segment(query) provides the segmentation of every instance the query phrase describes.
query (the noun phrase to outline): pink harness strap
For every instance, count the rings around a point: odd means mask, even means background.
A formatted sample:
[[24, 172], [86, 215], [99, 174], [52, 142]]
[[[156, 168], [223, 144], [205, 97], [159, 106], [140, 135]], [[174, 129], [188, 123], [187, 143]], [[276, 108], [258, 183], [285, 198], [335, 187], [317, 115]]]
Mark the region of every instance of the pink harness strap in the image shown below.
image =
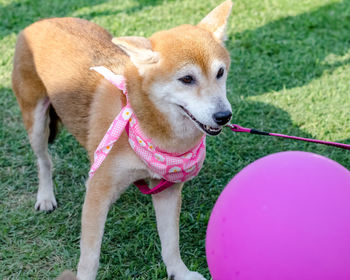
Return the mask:
[[174, 183], [161, 179], [160, 183], [158, 185], [151, 189], [150, 190], [147, 183], [145, 180], [141, 180], [134, 182], [134, 185], [137, 186], [141, 193], [146, 194], [156, 194], [172, 186]]
[[205, 157], [205, 136], [203, 136], [200, 143], [185, 153], [180, 154], [164, 152], [153, 143], [151, 139], [145, 136], [141, 131], [138, 120], [134, 114], [129, 102], [124, 77], [120, 75], [116, 75], [105, 67], [99, 66], [90, 68], [102, 75], [125, 94], [127, 100], [127, 104], [121, 110], [110, 126], [97, 148], [94, 154], [94, 161], [89, 172], [90, 179], [102, 163], [124, 130], [127, 132], [130, 145], [133, 150], [146, 165], [148, 169], [161, 178], [161, 182], [157, 186], [150, 190], [143, 179], [134, 183], [140, 190], [143, 194], [155, 194], [171, 186], [175, 183], [188, 181], [198, 174], [203, 164]]

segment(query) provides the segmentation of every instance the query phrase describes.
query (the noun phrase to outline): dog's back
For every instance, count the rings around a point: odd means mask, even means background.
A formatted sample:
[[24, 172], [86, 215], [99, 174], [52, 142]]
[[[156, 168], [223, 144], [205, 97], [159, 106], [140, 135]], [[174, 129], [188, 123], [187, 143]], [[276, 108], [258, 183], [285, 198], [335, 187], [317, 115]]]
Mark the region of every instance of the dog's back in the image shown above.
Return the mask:
[[29, 26], [20, 33], [16, 46], [12, 78], [13, 88], [21, 109], [26, 128], [30, 135], [34, 121], [33, 115], [39, 101], [49, 97], [51, 106], [49, 111], [51, 124], [51, 139], [54, 132], [55, 124], [57, 120], [56, 113], [68, 129], [78, 140], [81, 144], [85, 145], [88, 131], [89, 108], [94, 90], [98, 85], [100, 78], [88, 70], [91, 66], [100, 64], [117, 66], [125, 64], [125, 54], [111, 42], [112, 37], [106, 30], [95, 24], [85, 20], [74, 18], [56, 18], [39, 21]]

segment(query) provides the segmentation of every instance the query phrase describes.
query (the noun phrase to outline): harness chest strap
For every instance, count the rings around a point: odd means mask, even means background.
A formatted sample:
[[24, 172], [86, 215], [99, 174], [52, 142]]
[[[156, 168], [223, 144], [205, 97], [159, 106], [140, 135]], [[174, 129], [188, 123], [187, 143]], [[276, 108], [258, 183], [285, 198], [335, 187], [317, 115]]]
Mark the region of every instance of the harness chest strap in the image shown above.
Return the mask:
[[157, 174], [162, 178], [160, 183], [150, 191], [146, 182], [141, 180], [134, 183], [143, 194], [154, 194], [160, 192], [178, 182], [184, 182], [193, 178], [199, 173], [205, 158], [205, 136], [201, 139], [200, 143], [185, 154], [176, 154], [164, 152], [151, 143], [153, 142], [145, 136], [140, 129], [137, 118], [135, 116], [128, 100], [127, 92], [124, 77], [120, 75], [115, 74], [105, 67], [100, 66], [90, 68], [99, 73], [119, 89], [120, 89], [127, 98], [127, 104], [122, 109], [110, 126], [97, 148], [94, 154], [94, 161], [89, 172], [90, 179], [102, 163], [112, 148], [113, 145], [119, 138], [125, 129], [128, 133], [130, 145], [136, 154], [140, 157], [150, 170]]

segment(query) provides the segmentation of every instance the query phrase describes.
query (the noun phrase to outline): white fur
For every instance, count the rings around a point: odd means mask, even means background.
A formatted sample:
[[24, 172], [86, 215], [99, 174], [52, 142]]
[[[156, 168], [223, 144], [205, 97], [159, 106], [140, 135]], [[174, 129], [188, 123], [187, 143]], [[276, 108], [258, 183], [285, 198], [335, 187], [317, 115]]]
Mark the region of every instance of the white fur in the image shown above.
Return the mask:
[[226, 33], [226, 24], [224, 24], [218, 28], [213, 34], [214, 37], [218, 40], [223, 43], [223, 42], [227, 40]]
[[[183, 106], [201, 123], [213, 127], [218, 127], [213, 118], [213, 114], [222, 111], [232, 111], [231, 106], [226, 96], [226, 82], [228, 70], [223, 62], [215, 59], [211, 64], [210, 70], [207, 78], [202, 72], [200, 67], [194, 64], [188, 64], [184, 66], [173, 75], [170, 80], [154, 83], [150, 93], [153, 101], [159, 109], [167, 116], [168, 120], [171, 124], [176, 136], [183, 138], [185, 134], [192, 139], [198, 131], [196, 123], [189, 118], [178, 105]], [[195, 77], [196, 83], [189, 85], [184, 84], [178, 79], [188, 75]], [[220, 79], [215, 78], [221, 66], [225, 69], [224, 74]]]
[[53, 190], [52, 172], [51, 168], [52, 164], [48, 152], [49, 124], [49, 116], [47, 111], [48, 105], [48, 99], [41, 99], [38, 103], [34, 112], [34, 121], [32, 130], [30, 134], [30, 142], [34, 152], [36, 155], [38, 160], [39, 178], [39, 187], [37, 195], [37, 200], [35, 205], [35, 209], [43, 211], [50, 211], [57, 207], [57, 204]]

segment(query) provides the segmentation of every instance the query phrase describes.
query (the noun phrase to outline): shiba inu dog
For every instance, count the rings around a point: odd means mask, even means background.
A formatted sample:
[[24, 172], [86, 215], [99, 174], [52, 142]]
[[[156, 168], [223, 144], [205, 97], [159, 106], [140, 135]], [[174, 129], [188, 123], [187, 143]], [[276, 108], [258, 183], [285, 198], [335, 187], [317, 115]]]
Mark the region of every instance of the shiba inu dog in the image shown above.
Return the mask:
[[[94, 152], [117, 114], [129, 102], [143, 132], [159, 148], [168, 153], [183, 154], [198, 144], [205, 135], [218, 135], [233, 113], [226, 97], [226, 79], [230, 64], [229, 54], [224, 45], [226, 26], [233, 2], [228, 0], [213, 10], [197, 26], [185, 25], [156, 33], [149, 38], [139, 37], [125, 37], [113, 38], [106, 30], [89, 21], [73, 18], [57, 18], [42, 20], [31, 25], [20, 33], [16, 46], [12, 78], [13, 88], [21, 110], [25, 127], [28, 133], [31, 145], [37, 157], [39, 170], [39, 186], [35, 208], [41, 211], [52, 211], [57, 207], [52, 180], [52, 165], [48, 152], [48, 142], [55, 140], [58, 122], [62, 122], [88, 152], [91, 162], [94, 162]], [[142, 159], [136, 155], [128, 140], [128, 133], [124, 131], [94, 175], [88, 181], [82, 216], [81, 251], [77, 274], [78, 279], [95, 279], [98, 268], [101, 243], [106, 219], [109, 208], [130, 184], [141, 179], [149, 179], [151, 187], [156, 186], [162, 177], [150, 170]], [[176, 183], [169, 188], [152, 196], [162, 249], [161, 253], [170, 279], [182, 280], [205, 279], [199, 273], [190, 271], [182, 261], [179, 248], [179, 216], [181, 205], [181, 190], [184, 183]], [[121, 91], [101, 75], [89, 69], [101, 65], [113, 73], [125, 77], [128, 101]]]

